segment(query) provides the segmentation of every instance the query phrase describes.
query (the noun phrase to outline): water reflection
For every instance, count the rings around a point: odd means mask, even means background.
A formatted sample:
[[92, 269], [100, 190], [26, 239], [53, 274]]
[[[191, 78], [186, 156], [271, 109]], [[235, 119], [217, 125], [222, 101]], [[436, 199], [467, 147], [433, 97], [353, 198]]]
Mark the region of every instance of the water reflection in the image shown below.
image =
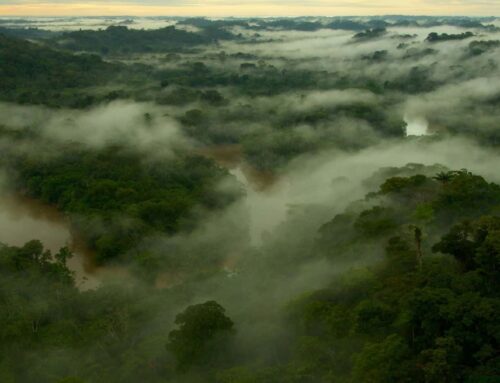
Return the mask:
[[244, 161], [243, 151], [241, 145], [234, 144], [232, 145], [221, 145], [203, 148], [199, 150], [200, 154], [212, 159], [221, 166], [226, 168], [231, 172], [235, 171], [242, 174], [245, 181], [244, 184], [252, 189], [256, 191], [265, 191], [270, 188], [276, 183], [277, 179], [276, 175], [272, 172], [258, 169], [250, 165]]
[[421, 136], [429, 134], [429, 123], [425, 118], [421, 117], [415, 117], [405, 116], [404, 119], [407, 125], [406, 128], [406, 136]]
[[202, 149], [199, 153], [216, 161], [219, 165], [226, 168], [240, 183], [244, 188], [246, 196], [243, 202], [246, 206], [249, 216], [248, 218], [251, 241], [252, 245], [257, 246], [261, 245], [265, 236], [273, 231], [280, 223], [284, 221], [289, 210], [288, 203], [289, 199], [290, 186], [284, 177], [278, 178], [273, 172], [261, 170], [254, 167], [247, 163], [244, 158], [242, 149], [240, 145], [220, 145]]
[[56, 253], [62, 247], [67, 246], [75, 253], [74, 257], [68, 261], [69, 268], [74, 271], [77, 285], [82, 289], [90, 289], [98, 286], [100, 282], [98, 276], [91, 272], [90, 257], [88, 252], [82, 244], [73, 240], [69, 223], [65, 216], [53, 208], [29, 199], [0, 193], [0, 242], [13, 246], [21, 246], [30, 240], [39, 239], [52, 253]]

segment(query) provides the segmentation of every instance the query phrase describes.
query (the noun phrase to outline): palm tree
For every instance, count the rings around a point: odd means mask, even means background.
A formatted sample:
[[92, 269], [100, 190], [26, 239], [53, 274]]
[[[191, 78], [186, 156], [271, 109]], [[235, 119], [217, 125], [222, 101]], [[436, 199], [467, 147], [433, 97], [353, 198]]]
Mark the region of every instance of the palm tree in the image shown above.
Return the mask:
[[447, 184], [449, 182], [454, 178], [455, 174], [452, 172], [439, 172], [432, 178], [443, 184]]

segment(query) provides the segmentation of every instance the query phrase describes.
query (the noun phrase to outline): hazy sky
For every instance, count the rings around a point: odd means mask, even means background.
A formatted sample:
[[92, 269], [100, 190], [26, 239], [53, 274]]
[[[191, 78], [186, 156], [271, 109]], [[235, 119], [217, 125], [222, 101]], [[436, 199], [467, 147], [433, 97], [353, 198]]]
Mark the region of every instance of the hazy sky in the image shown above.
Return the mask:
[[24, 15], [39, 16], [72, 15], [165, 15], [178, 16], [193, 15], [220, 16], [280, 16], [315, 15], [364, 15], [387, 14], [405, 14], [489, 16], [500, 15], [500, 0], [310, 0], [184, 0], [35, 0], [0, 0], [0, 16]]

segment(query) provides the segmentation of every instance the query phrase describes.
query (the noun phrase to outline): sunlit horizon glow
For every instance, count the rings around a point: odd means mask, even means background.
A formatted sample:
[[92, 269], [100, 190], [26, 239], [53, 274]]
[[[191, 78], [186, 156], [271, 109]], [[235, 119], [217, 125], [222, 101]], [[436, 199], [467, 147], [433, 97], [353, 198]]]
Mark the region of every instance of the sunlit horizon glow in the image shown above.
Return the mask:
[[196, 1], [182, 0], [165, 1], [153, 0], [140, 1], [135, 0], [109, 1], [63, 1], [7, 0], [0, 4], [0, 16], [157, 16], [198, 16], [219, 17], [238, 16], [242, 17], [291, 16], [357, 16], [401, 14], [408, 15], [476, 16], [485, 16], [500, 15], [500, 1], [492, 0], [381, 0], [376, 2], [369, 0], [317, 0], [300, 2], [296, 0], [273, 0], [269, 1], [257, 0], [251, 0], [237, 3], [227, 0], [200, 0]]

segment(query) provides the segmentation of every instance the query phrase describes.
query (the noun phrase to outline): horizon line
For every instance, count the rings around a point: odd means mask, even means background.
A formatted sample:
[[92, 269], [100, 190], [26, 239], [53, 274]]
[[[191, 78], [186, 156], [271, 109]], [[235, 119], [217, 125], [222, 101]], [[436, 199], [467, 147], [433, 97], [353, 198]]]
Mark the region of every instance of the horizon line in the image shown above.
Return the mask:
[[437, 18], [441, 17], [452, 18], [472, 18], [499, 19], [500, 15], [474, 15], [472, 16], [459, 14], [455, 15], [439, 14], [435, 15], [429, 14], [409, 14], [390, 13], [386, 14], [374, 14], [330, 15], [318, 15], [314, 14], [294, 15], [258, 15], [252, 16], [248, 15], [242, 16], [235, 15], [229, 16], [199, 15], [198, 14], [186, 15], [169, 15], [165, 14], [147, 15], [123, 14], [111, 14], [81, 15], [75, 14], [59, 15], [55, 14], [39, 15], [32, 14], [20, 15], [0, 15], [0, 19], [17, 18], [63, 18], [67, 17], [84, 18], [101, 18], [120, 17], [143, 18], [163, 17], [166, 18], [237, 18], [241, 19], [258, 18], [273, 18], [277, 17], [284, 18], [310, 18], [314, 17], [321, 18], [343, 18], [366, 17], [422, 17]]

